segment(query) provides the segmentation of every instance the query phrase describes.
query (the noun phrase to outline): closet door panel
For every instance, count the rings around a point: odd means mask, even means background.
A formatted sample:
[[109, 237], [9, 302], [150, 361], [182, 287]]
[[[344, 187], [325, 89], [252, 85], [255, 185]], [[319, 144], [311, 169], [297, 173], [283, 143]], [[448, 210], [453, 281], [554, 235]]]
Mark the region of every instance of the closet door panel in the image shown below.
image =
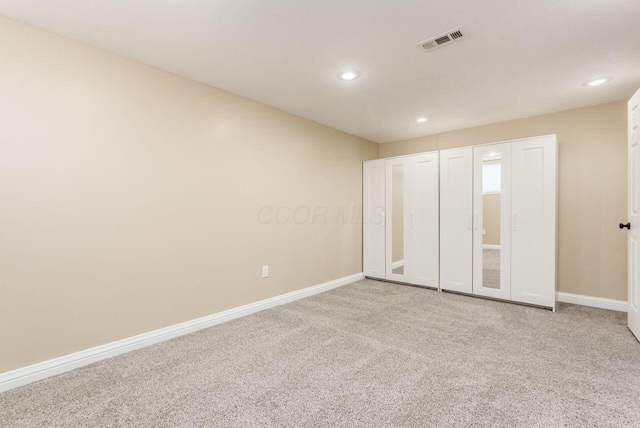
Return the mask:
[[493, 145], [475, 147], [474, 152], [474, 209], [473, 294], [508, 300], [511, 296], [510, 282], [511, 272], [510, 250], [511, 212], [511, 142]]
[[411, 238], [409, 197], [410, 193], [410, 159], [407, 157], [386, 159], [386, 279], [400, 282], [411, 283], [412, 277], [410, 250], [410, 242]]
[[439, 284], [439, 162], [438, 152], [412, 156], [411, 203], [411, 210], [410, 221], [412, 245], [411, 257], [414, 274], [412, 284], [438, 288]]
[[440, 151], [440, 187], [441, 191], [440, 206], [440, 244], [440, 285], [441, 289], [468, 293], [472, 293], [472, 223], [473, 179], [472, 175], [473, 167], [473, 149], [468, 147], [463, 149]]
[[383, 279], [385, 278], [385, 160], [382, 159], [363, 163], [363, 267], [364, 276]]
[[518, 141], [512, 143], [512, 246], [512, 300], [555, 308], [555, 292], [556, 212], [556, 167], [557, 149], [555, 135], [533, 139]]

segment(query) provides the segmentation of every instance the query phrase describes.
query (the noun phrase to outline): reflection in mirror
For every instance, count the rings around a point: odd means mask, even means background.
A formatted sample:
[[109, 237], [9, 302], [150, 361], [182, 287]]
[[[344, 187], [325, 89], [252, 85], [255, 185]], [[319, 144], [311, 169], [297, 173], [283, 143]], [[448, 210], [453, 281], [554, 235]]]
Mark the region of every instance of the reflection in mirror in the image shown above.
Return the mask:
[[404, 188], [404, 165], [392, 165], [392, 256], [392, 273], [400, 275], [404, 275]]
[[482, 283], [483, 287], [500, 289], [500, 259], [501, 191], [501, 158], [500, 153], [493, 152], [483, 155], [482, 189], [483, 193], [482, 198], [482, 215], [483, 237], [482, 242], [483, 246], [482, 255], [483, 266]]

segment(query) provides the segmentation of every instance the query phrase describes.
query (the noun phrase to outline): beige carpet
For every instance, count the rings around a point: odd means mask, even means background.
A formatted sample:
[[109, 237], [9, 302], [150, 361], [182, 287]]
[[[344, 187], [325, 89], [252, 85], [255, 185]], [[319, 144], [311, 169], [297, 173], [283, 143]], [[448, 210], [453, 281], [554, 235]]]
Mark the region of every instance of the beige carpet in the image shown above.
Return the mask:
[[440, 426], [548, 427], [567, 426], [640, 426], [640, 345], [625, 327], [625, 314], [564, 304], [556, 314], [546, 310], [367, 280], [95, 364], [0, 395], [0, 427], [191, 427]]
[[483, 266], [482, 275], [482, 285], [489, 288], [500, 289], [500, 249], [491, 249], [483, 248], [482, 261]]

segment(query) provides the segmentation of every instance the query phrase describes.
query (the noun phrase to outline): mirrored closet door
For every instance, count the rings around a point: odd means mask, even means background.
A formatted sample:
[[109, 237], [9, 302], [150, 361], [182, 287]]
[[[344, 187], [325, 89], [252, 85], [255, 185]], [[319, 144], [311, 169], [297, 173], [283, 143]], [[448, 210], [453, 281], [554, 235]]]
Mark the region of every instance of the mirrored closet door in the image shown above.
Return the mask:
[[474, 187], [473, 276], [473, 294], [502, 299], [511, 299], [510, 249], [511, 205], [511, 143], [474, 147]]
[[386, 159], [386, 205], [387, 209], [386, 220], [386, 279], [401, 282], [410, 282], [411, 265], [408, 255], [409, 228], [411, 224], [411, 214], [409, 208], [409, 190], [410, 158], [406, 157]]
[[439, 288], [439, 160], [438, 151], [395, 158], [367, 161], [363, 163], [363, 267], [365, 276], [434, 288]]

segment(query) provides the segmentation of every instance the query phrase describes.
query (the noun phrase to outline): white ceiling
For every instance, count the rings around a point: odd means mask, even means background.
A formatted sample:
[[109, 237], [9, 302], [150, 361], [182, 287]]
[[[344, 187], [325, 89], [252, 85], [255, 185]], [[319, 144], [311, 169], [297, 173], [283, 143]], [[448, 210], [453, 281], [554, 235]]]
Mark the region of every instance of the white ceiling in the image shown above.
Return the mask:
[[[0, 0], [0, 13], [49, 30], [267, 104], [377, 142], [386, 142], [493, 122], [624, 99], [640, 85], [640, 0], [483, 0], [127, 0]], [[470, 38], [428, 53], [422, 53], [415, 43], [463, 24], [470, 33]], [[356, 81], [346, 82], [336, 79], [337, 72], [347, 67], [356, 67], [363, 75]], [[614, 76], [614, 80], [596, 89], [582, 86], [584, 81], [601, 76]], [[426, 124], [415, 123], [420, 115], [430, 118]]]

